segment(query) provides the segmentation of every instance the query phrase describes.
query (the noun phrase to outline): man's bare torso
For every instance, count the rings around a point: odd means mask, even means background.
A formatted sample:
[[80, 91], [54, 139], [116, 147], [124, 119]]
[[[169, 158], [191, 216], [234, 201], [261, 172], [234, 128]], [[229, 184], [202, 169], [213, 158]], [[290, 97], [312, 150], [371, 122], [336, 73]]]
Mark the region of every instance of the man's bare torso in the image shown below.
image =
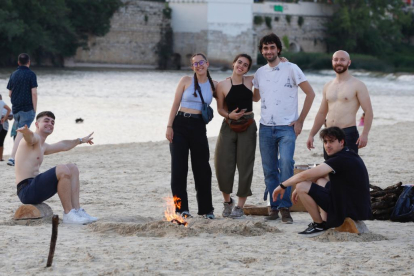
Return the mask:
[[330, 82], [326, 84], [326, 99], [328, 106], [328, 112], [326, 122], [327, 127], [336, 126], [342, 128], [350, 127], [356, 125], [356, 114], [360, 106], [360, 103], [357, 97], [358, 86], [361, 82], [352, 76], [348, 81], [339, 82], [335, 79]]
[[23, 138], [19, 145], [16, 153], [15, 162], [16, 184], [19, 184], [23, 180], [36, 177], [39, 173], [40, 167], [43, 161], [44, 153], [46, 144], [41, 142], [37, 143], [33, 146], [28, 144]]

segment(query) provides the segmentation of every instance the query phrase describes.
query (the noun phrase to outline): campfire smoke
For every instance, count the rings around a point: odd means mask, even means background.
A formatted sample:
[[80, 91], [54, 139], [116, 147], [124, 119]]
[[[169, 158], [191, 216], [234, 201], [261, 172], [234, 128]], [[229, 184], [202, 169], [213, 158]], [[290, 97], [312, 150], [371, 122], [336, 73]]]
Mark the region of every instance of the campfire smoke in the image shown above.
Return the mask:
[[174, 197], [170, 197], [164, 198], [164, 199], [166, 203], [166, 209], [164, 213], [165, 219], [168, 221], [175, 223], [179, 225], [183, 225], [187, 227], [188, 225], [184, 218], [175, 212], [176, 208], [180, 209], [181, 205], [181, 199], [175, 196]]

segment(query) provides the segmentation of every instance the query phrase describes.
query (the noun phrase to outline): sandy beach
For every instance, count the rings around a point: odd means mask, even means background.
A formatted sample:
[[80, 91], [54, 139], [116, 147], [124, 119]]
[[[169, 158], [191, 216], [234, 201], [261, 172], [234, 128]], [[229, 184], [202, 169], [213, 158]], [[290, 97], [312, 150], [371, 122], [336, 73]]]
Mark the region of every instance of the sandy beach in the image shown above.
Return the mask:
[[[0, 209], [0, 275], [215, 275], [414, 275], [414, 223], [399, 223], [387, 221], [366, 221], [371, 233], [361, 235], [336, 233], [330, 230], [315, 238], [303, 238], [296, 233], [304, 230], [311, 221], [308, 213], [291, 213], [295, 223], [287, 226], [280, 221], [264, 222], [263, 217], [249, 216], [240, 220], [225, 219], [221, 218], [222, 198], [214, 173], [213, 158], [216, 138], [209, 139], [213, 174], [213, 201], [217, 220], [207, 220], [197, 217], [196, 202], [193, 177], [190, 171], [188, 180], [190, 210], [195, 217], [190, 220], [187, 228], [163, 221], [164, 197], [170, 196], [170, 155], [167, 141], [108, 145], [81, 146], [71, 151], [45, 157], [41, 171], [45, 170], [57, 164], [75, 162], [81, 171], [81, 204], [89, 214], [100, 217], [100, 221], [86, 226], [60, 225], [53, 266], [45, 269], [51, 234], [51, 222], [41, 222], [26, 226], [16, 224], [11, 218], [20, 204], [14, 182], [14, 170], [3, 162], [0, 165]], [[372, 126], [367, 147], [361, 150], [360, 154], [368, 169], [371, 184], [386, 187], [401, 181], [405, 184], [414, 184], [413, 164], [414, 160], [414, 145], [408, 137], [414, 137], [414, 121], [390, 125]], [[321, 142], [315, 137], [316, 149], [310, 152], [306, 148], [305, 142], [309, 132], [305, 130], [297, 140], [295, 158], [296, 164], [319, 163], [323, 161]], [[263, 200], [264, 180], [259, 149], [257, 148], [252, 190], [253, 196], [248, 199], [247, 204], [267, 206]], [[63, 211], [57, 195], [46, 202], [61, 218]]]

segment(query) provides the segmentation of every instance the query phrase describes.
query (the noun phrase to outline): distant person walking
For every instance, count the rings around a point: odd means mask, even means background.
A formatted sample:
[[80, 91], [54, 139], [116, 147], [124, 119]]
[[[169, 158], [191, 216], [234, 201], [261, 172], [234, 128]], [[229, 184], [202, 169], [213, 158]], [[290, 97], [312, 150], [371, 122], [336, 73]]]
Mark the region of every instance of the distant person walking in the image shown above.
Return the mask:
[[206, 134], [206, 125], [201, 116], [202, 105], [201, 94], [205, 103], [210, 104], [214, 95], [217, 83], [211, 79], [208, 69], [209, 63], [206, 56], [200, 52], [192, 56], [191, 61], [192, 68], [194, 72], [194, 76], [185, 76], [180, 80], [176, 89], [174, 100], [169, 117], [167, 125], [166, 138], [170, 142], [171, 162], [171, 187], [173, 196], [178, 198], [181, 202], [180, 206], [177, 206], [176, 210], [183, 218], [192, 217], [189, 211], [187, 189], [188, 161], [189, 151], [191, 154], [191, 161], [196, 190], [196, 195], [198, 203], [198, 214], [203, 216], [208, 219], [214, 219], [211, 186], [212, 173], [209, 161], [210, 155], [208, 142]]
[[[302, 71], [297, 65], [289, 62], [281, 62], [280, 56], [282, 49], [282, 44], [278, 36], [272, 33], [263, 37], [260, 41], [259, 46], [259, 50], [266, 59], [268, 64], [259, 68], [254, 77], [254, 101], [259, 101], [261, 98], [261, 114], [259, 134], [259, 142], [266, 187], [265, 200], [270, 192], [270, 205], [269, 216], [265, 219], [274, 220], [279, 218], [279, 210], [281, 214], [283, 223], [292, 223], [293, 221], [289, 209], [292, 205], [291, 198], [291, 188], [288, 188], [281, 199], [273, 200], [271, 194], [278, 185], [293, 175], [294, 163], [293, 159], [295, 148], [296, 138], [301, 132], [304, 121], [310, 109], [315, 96], [314, 92]], [[298, 90], [299, 86], [306, 95], [303, 107], [299, 116], [298, 112]]]
[[[224, 117], [216, 145], [214, 160], [217, 178], [219, 187], [224, 199], [223, 217], [240, 218], [244, 216], [243, 208], [248, 196], [252, 196], [251, 187], [255, 157], [257, 129], [254, 119], [253, 108], [253, 99], [252, 84], [253, 76], [245, 76], [252, 64], [252, 60], [250, 56], [246, 54], [238, 54], [233, 61], [233, 72], [231, 77], [220, 82], [217, 87], [217, 106], [219, 114]], [[234, 179], [236, 167], [238, 168], [239, 178], [237, 194], [238, 198], [237, 204], [231, 197], [233, 190]]]
[[[332, 61], [332, 65], [336, 75], [334, 79], [325, 84], [323, 91], [323, 96], [321, 104], [308, 138], [307, 143], [307, 147], [309, 150], [313, 148], [314, 137], [321, 127], [326, 119], [326, 126], [331, 127], [335, 126], [341, 128], [345, 133], [345, 138], [346, 146], [358, 154], [358, 149], [366, 146], [368, 141], [368, 136], [373, 120], [373, 111], [369, 94], [367, 88], [363, 82], [354, 77], [349, 73], [348, 69], [351, 64], [350, 56], [346, 51], [340, 50], [333, 54]], [[364, 112], [362, 123], [364, 127], [360, 137], [356, 125], [356, 114], [361, 106]], [[326, 160], [329, 157], [324, 149], [324, 156]]]
[[[37, 87], [38, 87], [36, 75], [34, 72], [29, 69], [30, 65], [30, 58], [28, 54], [23, 53], [18, 56], [18, 69], [11, 74], [7, 87], [9, 91], [9, 96], [11, 97], [12, 109], [14, 116], [14, 129], [18, 129], [26, 125], [30, 128], [30, 126], [35, 117], [37, 105]], [[15, 155], [20, 142], [23, 136], [22, 133], [17, 133], [14, 143], [10, 159], [8, 160], [7, 164], [11, 166], [15, 166]]]
[[0, 143], [0, 161], [4, 161], [3, 159], [4, 141], [7, 134], [9, 125], [8, 121], [11, 110], [9, 106], [2, 100], [2, 95], [0, 94]]

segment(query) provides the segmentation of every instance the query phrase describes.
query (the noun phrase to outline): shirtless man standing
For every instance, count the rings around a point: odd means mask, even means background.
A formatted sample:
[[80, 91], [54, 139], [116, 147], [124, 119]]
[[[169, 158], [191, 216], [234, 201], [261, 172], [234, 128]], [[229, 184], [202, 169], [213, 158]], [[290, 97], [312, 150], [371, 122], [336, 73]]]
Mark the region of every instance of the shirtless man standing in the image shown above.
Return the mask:
[[98, 219], [87, 214], [84, 209], [80, 208], [79, 199], [79, 170], [75, 164], [61, 164], [40, 174], [39, 171], [44, 155], [47, 155], [63, 151], [67, 151], [82, 143], [93, 144], [91, 134], [85, 137], [72, 140], [65, 140], [52, 144], [45, 143], [46, 138], [53, 133], [55, 121], [55, 117], [53, 113], [49, 111], [45, 111], [38, 114], [36, 118], [36, 131], [33, 133], [26, 125], [16, 130], [24, 136], [18, 147], [16, 155], [15, 171], [16, 173], [17, 195], [23, 204], [39, 204], [58, 193], [60, 199], [64, 210], [63, 219], [63, 223], [76, 224], [84, 224], [96, 221]]
[[[372, 124], [373, 116], [373, 112], [368, 91], [364, 83], [351, 75], [348, 70], [351, 63], [349, 54], [345, 51], [340, 50], [334, 53], [332, 60], [332, 65], [336, 75], [335, 79], [325, 84], [323, 91], [323, 98], [307, 141], [307, 149], [313, 148], [314, 137], [324, 123], [326, 117], [326, 127], [336, 126], [342, 129], [346, 135], [345, 141], [348, 148], [358, 153], [358, 149], [366, 146], [368, 141], [368, 134]], [[363, 131], [360, 137], [356, 125], [356, 114], [360, 106], [365, 113], [365, 122]], [[327, 158], [326, 152], [324, 150], [324, 157]]]

